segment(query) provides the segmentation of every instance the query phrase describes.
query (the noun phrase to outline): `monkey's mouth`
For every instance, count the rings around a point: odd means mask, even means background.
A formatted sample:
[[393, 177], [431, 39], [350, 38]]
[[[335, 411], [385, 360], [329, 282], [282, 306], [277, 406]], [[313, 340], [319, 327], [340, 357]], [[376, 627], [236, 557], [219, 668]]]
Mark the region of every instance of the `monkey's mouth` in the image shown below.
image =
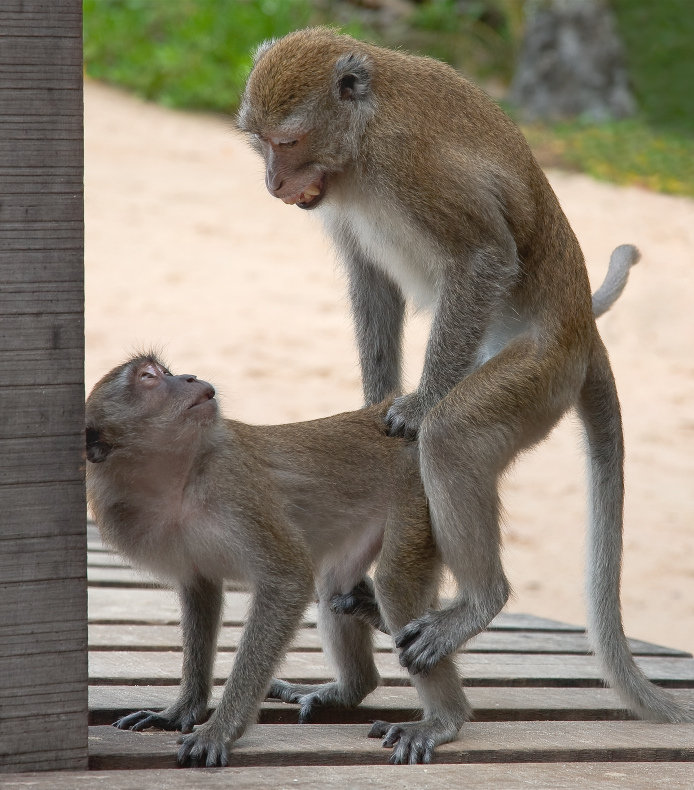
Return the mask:
[[198, 396], [189, 407], [189, 410], [203, 405], [213, 400], [216, 394], [214, 388], [210, 386], [209, 389], [207, 388]]
[[321, 201], [325, 194], [326, 178], [325, 172], [316, 180], [303, 189], [301, 193], [287, 198], [282, 198], [283, 202], [292, 205], [296, 205], [300, 208], [306, 210], [315, 208]]

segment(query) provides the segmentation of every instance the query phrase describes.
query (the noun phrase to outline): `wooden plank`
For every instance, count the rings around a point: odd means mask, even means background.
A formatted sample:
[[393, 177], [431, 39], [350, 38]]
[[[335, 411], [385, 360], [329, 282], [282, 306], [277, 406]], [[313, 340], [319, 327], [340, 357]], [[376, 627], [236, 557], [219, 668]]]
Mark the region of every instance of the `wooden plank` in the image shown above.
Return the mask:
[[[487, 631], [470, 641], [465, 648], [466, 652], [485, 653], [507, 652], [528, 654], [537, 653], [548, 653], [586, 655], [590, 654], [590, 648], [584, 635], [570, 632], [536, 632], [503, 630], [505, 631]], [[181, 634], [178, 626], [158, 625], [90, 625], [89, 630], [89, 649], [110, 650], [118, 649], [139, 650], [181, 650]], [[636, 655], [667, 655], [683, 657], [691, 657], [689, 653], [630, 639], [631, 652]], [[320, 636], [315, 628], [307, 628], [299, 630], [292, 649], [300, 651], [320, 651], [322, 644]], [[242, 631], [241, 626], [221, 628], [217, 649], [225, 651], [237, 649]], [[96, 572], [108, 571], [108, 579], [115, 572], [136, 576], [138, 572], [123, 568], [100, 568], [88, 565], [88, 578], [93, 584]], [[393, 640], [386, 634], [374, 631], [374, 644], [377, 651], [384, 652], [393, 650]], [[126, 583], [130, 576], [125, 576]]]
[[[173, 591], [164, 589], [127, 589], [92, 587], [89, 590], [89, 622], [96, 623], [129, 624], [131, 623], [178, 624], [180, 613], [177, 595]], [[239, 592], [226, 592], [225, 598], [224, 625], [243, 626], [249, 599], [248, 594]], [[311, 604], [304, 615], [304, 624], [311, 625], [316, 623], [316, 606]]]
[[146, 787], [163, 790], [228, 790], [235, 787], [244, 790], [258, 790], [298, 788], [302, 790], [345, 790], [449, 790], [454, 787], [469, 790], [520, 790], [527, 787], [536, 790], [659, 790], [692, 790], [692, 766], [688, 763], [640, 763], [507, 764], [401, 766], [313, 766], [309, 768], [291, 766], [200, 770], [140, 770], [88, 772], [15, 774], [4, 776], [4, 787], [8, 790], [60, 790], [91, 790], [98, 785], [114, 790], [141, 790]]
[[[141, 622], [166, 624], [178, 622], [178, 612], [176, 606], [171, 604], [177, 599], [165, 590], [106, 589], [92, 588], [90, 592], [89, 615], [91, 622], [135, 623]], [[584, 630], [579, 627], [564, 624], [554, 621], [529, 615], [502, 613], [490, 624], [490, 630], [508, 630], [567, 631], [580, 633]], [[242, 625], [249, 597], [239, 593], [237, 597], [227, 597], [224, 618], [225, 623], [229, 625]], [[315, 624], [315, 607], [309, 607], [304, 619], [311, 624]], [[89, 551], [99, 551], [99, 544], [90, 530]]]
[[[474, 710], [474, 720], [479, 721], [584, 720], [625, 720], [633, 718], [625, 709], [614, 690], [603, 688], [545, 688], [473, 687], [466, 691]], [[122, 716], [141, 709], [159, 710], [169, 706], [178, 698], [179, 686], [91, 686], [89, 692], [90, 724], [109, 725]], [[372, 693], [357, 708], [315, 708], [313, 723], [362, 723], [380, 719], [392, 721], [405, 721], [418, 717], [421, 705], [415, 689], [411, 687], [380, 687]], [[268, 700], [262, 704], [259, 719], [260, 723], [298, 723], [298, 706]], [[694, 689], [671, 691], [673, 697], [684, 706], [694, 707]], [[223, 688], [217, 685], [212, 692], [211, 709], [218, 704]]]
[[0, 181], [3, 185], [0, 214], [0, 406], [0, 484], [3, 520], [0, 550], [0, 771], [87, 767], [87, 701], [85, 516], [84, 476], [83, 177], [81, 27], [81, 0], [4, 0], [0, 14]]
[[[465, 684], [472, 686], [569, 686], [593, 687], [600, 686], [604, 683], [596, 659], [591, 656], [490, 654], [464, 653], [459, 656], [458, 665]], [[169, 685], [180, 682], [181, 652], [114, 651], [92, 651], [89, 655], [90, 679], [93, 684], [110, 685]], [[660, 685], [672, 688], [694, 688], [694, 659], [666, 657], [636, 657], [636, 662], [649, 678]], [[320, 683], [333, 679], [334, 675], [321, 653], [307, 653], [289, 652], [278, 669], [278, 675], [294, 682]], [[399, 665], [396, 655], [389, 653], [375, 653], [375, 661], [384, 685], [409, 685], [409, 674]], [[231, 670], [235, 654], [230, 652], [219, 652], [217, 656], [213, 682], [220, 684], [225, 682]]]
[[[458, 741], [438, 746], [436, 753], [437, 764], [540, 762], [610, 762], [673, 761], [690, 762], [694, 760], [694, 725], [660, 725], [641, 722], [556, 722], [480, 723], [466, 724]], [[311, 765], [381, 765], [387, 763], [391, 750], [382, 748], [380, 739], [367, 739], [368, 725], [258, 725], [237, 742], [233, 751], [234, 766]], [[174, 768], [178, 734], [155, 731], [136, 733], [108, 727], [90, 727], [90, 768], [100, 770], [126, 767], [130, 770], [141, 768]]]

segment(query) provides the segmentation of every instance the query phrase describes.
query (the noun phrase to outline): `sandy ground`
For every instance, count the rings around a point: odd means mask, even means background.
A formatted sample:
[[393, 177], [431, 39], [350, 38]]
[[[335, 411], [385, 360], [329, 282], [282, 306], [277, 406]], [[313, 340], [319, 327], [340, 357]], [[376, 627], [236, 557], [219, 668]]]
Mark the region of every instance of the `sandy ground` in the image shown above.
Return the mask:
[[[271, 198], [264, 189], [260, 163], [224, 119], [169, 111], [92, 82], [85, 85], [86, 137], [86, 387], [135, 349], [157, 346], [176, 372], [192, 372], [218, 385], [226, 415], [252, 422], [281, 422], [313, 418], [360, 407], [360, 384], [343, 279], [315, 217]], [[601, 282], [612, 247], [624, 242], [637, 243], [644, 255], [619, 303], [599, 324], [612, 359], [624, 413], [627, 483], [623, 604], [628, 635], [694, 651], [694, 277], [694, 201], [598, 183], [583, 176], [552, 172], [549, 177], [584, 248], [594, 286]], [[579, 623], [585, 622], [582, 592], [585, 503], [584, 466], [576, 420], [566, 419], [542, 446], [519, 461], [504, 486], [506, 567], [516, 593], [509, 608]], [[414, 315], [407, 326], [407, 371], [410, 384], [417, 382], [427, 330], [425, 318]]]

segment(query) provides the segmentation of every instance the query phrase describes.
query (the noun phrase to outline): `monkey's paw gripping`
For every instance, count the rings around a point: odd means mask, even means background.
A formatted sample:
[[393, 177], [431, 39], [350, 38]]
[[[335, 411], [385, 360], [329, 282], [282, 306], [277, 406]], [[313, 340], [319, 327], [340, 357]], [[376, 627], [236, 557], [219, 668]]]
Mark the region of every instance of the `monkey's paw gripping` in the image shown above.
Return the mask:
[[180, 745], [177, 755], [178, 765], [193, 767], [225, 767], [229, 765], [229, 753], [231, 744], [238, 738], [220, 731], [213, 725], [207, 724], [200, 727], [189, 735], [184, 735], [177, 741]]
[[352, 616], [382, 631], [387, 633], [387, 629], [380, 612], [371, 581], [364, 579], [349, 592], [345, 594], [335, 594], [330, 601], [330, 608], [333, 613]]
[[274, 678], [267, 693], [268, 698], [278, 699], [286, 702], [300, 705], [299, 718], [299, 723], [308, 723], [312, 718], [315, 707], [351, 707], [359, 704], [361, 698], [354, 699], [348, 698], [343, 686], [336, 682], [312, 685], [295, 685]]
[[430, 722], [426, 721], [394, 724], [383, 721], [375, 721], [367, 737], [372, 738], [383, 738], [383, 748], [394, 747], [390, 760], [390, 764], [407, 764], [430, 763], [433, 757], [435, 746], [453, 740], [457, 734], [457, 729], [453, 726], [447, 727], [439, 723]]
[[184, 733], [190, 733], [197, 721], [203, 719], [194, 711], [180, 712], [165, 710], [158, 713], [147, 710], [141, 710], [118, 719], [112, 726], [125, 730], [142, 731], [150, 727], [170, 731], [180, 731]]
[[428, 675], [445, 656], [453, 654], [457, 649], [459, 644], [451, 635], [455, 631], [445, 623], [447, 612], [443, 611], [429, 611], [421, 617], [411, 621], [395, 635], [395, 645], [400, 650], [399, 659], [400, 664], [412, 674]]
[[385, 420], [391, 436], [402, 436], [407, 439], [412, 440], [416, 439], [422, 422], [430, 407], [424, 401], [419, 393], [415, 392], [396, 398], [385, 416]]

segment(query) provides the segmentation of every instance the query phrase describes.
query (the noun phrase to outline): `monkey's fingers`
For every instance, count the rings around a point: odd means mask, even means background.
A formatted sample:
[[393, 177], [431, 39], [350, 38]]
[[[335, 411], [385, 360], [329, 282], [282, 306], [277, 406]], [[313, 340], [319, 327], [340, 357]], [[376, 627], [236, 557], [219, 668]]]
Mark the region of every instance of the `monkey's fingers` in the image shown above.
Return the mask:
[[166, 730], [173, 730], [177, 729], [168, 719], [155, 712], [147, 710], [141, 710], [121, 718], [112, 724], [114, 727], [125, 730], [140, 731], [149, 727], [154, 727]]
[[394, 725], [388, 722], [380, 720], [374, 721], [370, 730], [367, 737], [372, 738], [383, 738], [386, 734]]
[[395, 636], [396, 647], [400, 650], [399, 659], [400, 664], [412, 674], [428, 675], [444, 657], [455, 652], [458, 645], [450, 638], [449, 630], [442, 629], [439, 620], [444, 616], [439, 612], [428, 612], [424, 615], [410, 622]]

